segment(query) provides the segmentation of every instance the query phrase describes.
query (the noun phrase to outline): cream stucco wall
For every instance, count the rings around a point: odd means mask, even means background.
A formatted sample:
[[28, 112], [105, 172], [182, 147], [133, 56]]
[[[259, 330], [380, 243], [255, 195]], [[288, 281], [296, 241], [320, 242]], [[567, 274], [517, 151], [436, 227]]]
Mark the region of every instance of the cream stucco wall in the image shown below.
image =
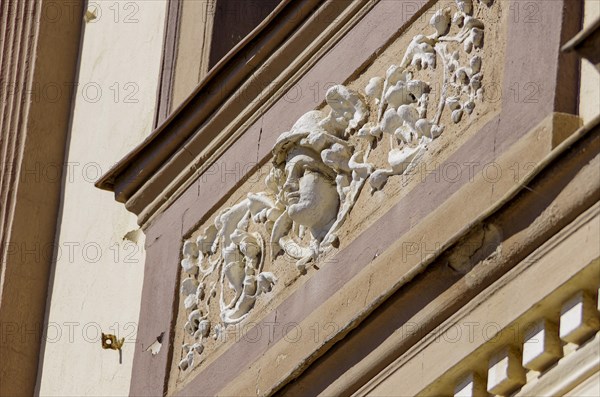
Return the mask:
[[[114, 164], [151, 132], [161, 56], [166, 5], [166, 0], [132, 1], [95, 0], [90, 2], [90, 11], [95, 11], [96, 18], [85, 24], [77, 91], [73, 113], [57, 239], [56, 259], [48, 311], [48, 333], [45, 339], [38, 378], [39, 395], [69, 396], [94, 395], [128, 395], [144, 270], [143, 234], [139, 232], [126, 234], [137, 229], [136, 218], [114, 199], [113, 194], [94, 188], [94, 182]], [[101, 348], [100, 331], [126, 337], [120, 365], [118, 352]]]

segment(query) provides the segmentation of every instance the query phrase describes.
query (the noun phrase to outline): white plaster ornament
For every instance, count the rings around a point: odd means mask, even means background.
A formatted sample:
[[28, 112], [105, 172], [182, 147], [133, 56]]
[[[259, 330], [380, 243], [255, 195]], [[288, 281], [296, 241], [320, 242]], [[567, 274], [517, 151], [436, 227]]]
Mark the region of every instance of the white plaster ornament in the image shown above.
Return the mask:
[[[184, 241], [182, 269], [188, 276], [182, 281], [180, 291], [188, 317], [184, 329], [194, 341], [183, 345], [183, 358], [178, 365], [181, 370], [191, 368], [204, 349], [203, 341], [210, 337], [217, 339], [226, 327], [244, 321], [261, 295], [269, 293], [277, 281], [277, 275], [264, 270], [266, 256], [273, 262], [281, 253], [293, 258], [300, 274], [319, 257], [338, 244], [337, 233], [351, 211], [363, 186], [368, 182], [372, 191], [381, 190], [391, 176], [404, 174], [418, 162], [430, 142], [440, 136], [445, 129], [440, 123], [443, 111], [448, 107], [454, 124], [473, 112], [476, 103], [482, 99], [482, 58], [473, 52], [483, 46], [483, 22], [473, 17], [474, 5], [472, 0], [456, 0], [457, 9], [453, 16], [449, 8], [437, 11], [429, 23], [435, 32], [427, 36], [420, 34], [413, 38], [399, 64], [389, 66], [385, 77], [372, 77], [362, 94], [338, 84], [327, 91], [326, 98], [330, 111], [312, 110], [300, 117], [290, 130], [280, 135], [273, 148], [273, 167], [265, 181], [266, 191], [250, 194], [238, 203], [221, 211], [197, 239]], [[431, 85], [414, 76], [424, 69], [435, 69], [443, 65], [443, 79], [440, 97], [434, 115], [427, 115]], [[378, 169], [368, 161], [375, 144], [389, 139], [388, 167]], [[210, 320], [210, 302], [217, 299], [219, 304], [218, 323], [213, 325]], [[217, 280], [209, 283], [206, 279], [213, 274], [218, 275]], [[486, 6], [491, 6], [492, 0], [479, 0]], [[454, 24], [458, 33], [448, 36]], [[375, 114], [374, 121], [368, 122], [370, 114]], [[450, 43], [459, 49], [450, 51]]]

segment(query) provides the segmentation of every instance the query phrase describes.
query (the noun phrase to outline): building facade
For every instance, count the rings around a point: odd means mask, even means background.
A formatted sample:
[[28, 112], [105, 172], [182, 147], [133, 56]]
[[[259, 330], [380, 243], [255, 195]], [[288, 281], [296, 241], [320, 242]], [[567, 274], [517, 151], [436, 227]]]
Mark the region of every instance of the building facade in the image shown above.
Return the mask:
[[85, 5], [68, 1], [2, 2], [2, 81], [17, 88], [3, 90], [3, 251], [0, 310], [2, 321], [2, 395], [332, 395], [465, 396], [600, 395], [599, 309], [600, 267], [600, 77], [599, 60], [600, 2], [588, 1], [451, 0], [445, 1], [352, 0], [210, 1], [166, 0], [162, 1], [89, 1]]

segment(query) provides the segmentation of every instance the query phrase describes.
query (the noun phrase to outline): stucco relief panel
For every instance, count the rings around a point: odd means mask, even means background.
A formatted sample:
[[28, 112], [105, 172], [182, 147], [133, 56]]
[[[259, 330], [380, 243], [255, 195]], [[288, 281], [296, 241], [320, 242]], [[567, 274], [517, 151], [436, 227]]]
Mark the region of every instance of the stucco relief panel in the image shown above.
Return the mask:
[[[270, 309], [286, 295], [285, 290], [303, 284], [301, 280], [325, 265], [339, 247], [349, 243], [371, 213], [376, 213], [365, 203], [378, 201], [395, 179], [408, 176], [419, 164], [448, 146], [464, 130], [475, 125], [495, 108], [486, 101], [485, 83], [497, 78], [498, 73], [485, 49], [499, 34], [500, 5], [490, 0], [457, 0], [436, 9], [413, 25], [409, 37], [399, 39], [402, 49], [380, 57], [377, 68], [370, 67], [363, 76], [347, 86], [337, 85], [327, 90], [324, 108], [307, 112], [287, 131], [281, 133], [272, 150], [273, 157], [260, 183], [240, 190], [229, 203], [182, 243], [180, 307], [175, 341], [182, 344], [181, 351], [174, 354], [179, 378], [184, 378], [224, 346], [230, 329]], [[383, 68], [383, 74], [367, 75]], [[397, 43], [385, 50], [388, 54]]]

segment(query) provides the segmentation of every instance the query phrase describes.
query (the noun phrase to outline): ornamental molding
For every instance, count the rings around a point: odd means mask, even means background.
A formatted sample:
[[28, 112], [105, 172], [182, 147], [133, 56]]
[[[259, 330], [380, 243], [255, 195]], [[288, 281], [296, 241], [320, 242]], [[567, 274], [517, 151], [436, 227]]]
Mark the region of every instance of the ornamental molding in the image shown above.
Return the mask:
[[[258, 299], [271, 299], [269, 293], [278, 281], [277, 268], [270, 272], [267, 265], [283, 254], [292, 258], [298, 273], [303, 274], [321, 257], [338, 247], [340, 229], [351, 213], [361, 191], [365, 188], [373, 192], [384, 188], [389, 178], [407, 173], [418, 164], [429, 144], [443, 134], [442, 115], [448, 112], [452, 123], [459, 124], [463, 118], [470, 116], [482, 98], [484, 23], [474, 16], [479, 7], [490, 7], [494, 0], [456, 0], [456, 9], [445, 8], [436, 12], [429, 22], [431, 34], [414, 36], [397, 64], [390, 65], [385, 76], [373, 77], [361, 93], [338, 84], [326, 92], [327, 110], [312, 110], [300, 117], [290, 130], [282, 133], [273, 147], [272, 167], [265, 180], [265, 190], [250, 193], [236, 204], [219, 212], [198, 237], [183, 242], [181, 266], [185, 276], [181, 283], [180, 292], [187, 317], [184, 327], [186, 335], [179, 370], [186, 371], [202, 361], [206, 340], [218, 341], [228, 326], [240, 323], [250, 314]], [[430, 103], [432, 84], [418, 77], [439, 67], [443, 70], [438, 103]], [[388, 145], [386, 167], [377, 167], [370, 160], [374, 147]]]

